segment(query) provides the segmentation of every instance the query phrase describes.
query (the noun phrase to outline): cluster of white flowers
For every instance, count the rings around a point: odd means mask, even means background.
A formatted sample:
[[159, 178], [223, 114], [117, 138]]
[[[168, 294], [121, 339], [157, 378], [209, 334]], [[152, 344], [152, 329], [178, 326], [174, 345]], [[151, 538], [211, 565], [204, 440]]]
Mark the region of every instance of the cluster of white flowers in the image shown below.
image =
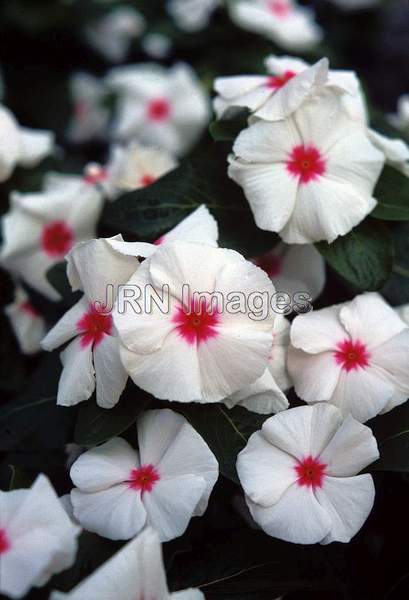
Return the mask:
[[299, 59], [271, 57], [266, 60], [267, 76], [235, 76], [216, 79], [214, 88], [218, 94], [213, 104], [219, 117], [227, 116], [239, 108], [247, 108], [251, 113], [247, 127], [236, 138], [229, 161], [229, 176], [241, 186], [254, 214], [256, 224], [262, 229], [278, 233], [285, 242], [293, 244], [306, 244], [324, 240], [331, 243], [339, 236], [347, 233], [364, 219], [377, 205], [373, 193], [385, 161], [409, 177], [409, 147], [401, 140], [390, 139], [370, 129], [364, 95], [355, 73], [348, 71], [332, 71], [328, 69], [328, 62], [325, 58], [311, 66]]

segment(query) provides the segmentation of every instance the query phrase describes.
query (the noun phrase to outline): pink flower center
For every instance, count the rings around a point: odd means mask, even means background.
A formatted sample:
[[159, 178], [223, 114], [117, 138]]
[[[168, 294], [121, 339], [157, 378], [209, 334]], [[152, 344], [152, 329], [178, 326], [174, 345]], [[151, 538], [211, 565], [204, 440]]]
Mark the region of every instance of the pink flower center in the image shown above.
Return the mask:
[[5, 529], [1, 528], [0, 531], [0, 555], [5, 553], [11, 548], [11, 544], [6, 532]]
[[85, 313], [77, 323], [76, 327], [81, 336], [81, 347], [84, 348], [91, 344], [94, 346], [99, 344], [106, 335], [112, 335], [113, 320], [111, 315], [103, 312], [95, 307], [95, 305], [91, 304], [88, 311]]
[[277, 89], [281, 88], [291, 79], [296, 76], [295, 72], [288, 70], [281, 75], [273, 76], [269, 76], [267, 80], [266, 85], [268, 88]]
[[153, 242], [154, 245], [161, 245], [165, 240], [165, 235], [163, 235], [158, 238], [158, 239]]
[[296, 464], [294, 468], [298, 476], [297, 482], [299, 486], [308, 486], [313, 488], [322, 487], [324, 478], [326, 474], [325, 470], [327, 465], [320, 462], [318, 458], [314, 458], [309, 456]]
[[167, 120], [170, 116], [171, 110], [171, 106], [168, 100], [164, 98], [159, 98], [151, 100], [148, 104], [147, 111], [149, 119], [153, 121], [163, 121]]
[[271, 253], [267, 253], [263, 255], [254, 259], [254, 263], [266, 273], [270, 277], [274, 277], [279, 275], [282, 271], [282, 257], [275, 255]]
[[341, 368], [348, 372], [352, 370], [356, 370], [360, 368], [366, 368], [369, 364], [370, 354], [364, 344], [358, 340], [346, 339], [337, 344], [337, 349], [334, 353], [335, 360], [337, 364], [341, 365]]
[[144, 174], [140, 179], [140, 182], [143, 187], [146, 187], [153, 184], [156, 180], [153, 176], [148, 174]]
[[19, 306], [20, 311], [29, 316], [33, 318], [37, 318], [41, 315], [40, 314], [37, 310], [29, 301], [22, 302]]
[[84, 182], [91, 185], [95, 185], [102, 182], [106, 180], [108, 176], [107, 170], [99, 165], [92, 165], [86, 169], [84, 176]]
[[268, 0], [267, 6], [269, 11], [275, 16], [279, 18], [284, 18], [288, 17], [289, 13], [291, 12], [290, 3], [286, 0]]
[[151, 492], [156, 482], [160, 480], [160, 476], [158, 472], [152, 464], [148, 464], [131, 470], [128, 482], [131, 489], [141, 491], [141, 493], [147, 492]]
[[54, 221], [44, 226], [41, 236], [41, 245], [44, 252], [51, 257], [62, 257], [66, 255], [72, 247], [74, 243], [74, 233], [70, 226], [63, 221]]
[[200, 302], [191, 302], [189, 307], [180, 306], [176, 309], [176, 313], [172, 317], [171, 321], [176, 324], [176, 328], [179, 335], [190, 345], [199, 344], [218, 335], [217, 326], [220, 321], [219, 315], [213, 308], [208, 306], [205, 299], [201, 297]]
[[85, 101], [81, 100], [77, 102], [76, 102], [74, 106], [74, 112], [75, 116], [79, 119], [83, 119], [87, 116], [88, 112], [88, 103]]
[[311, 145], [307, 146], [299, 145], [292, 150], [286, 163], [287, 169], [291, 174], [299, 178], [300, 183], [307, 183], [316, 180], [326, 172], [326, 162], [318, 149]]

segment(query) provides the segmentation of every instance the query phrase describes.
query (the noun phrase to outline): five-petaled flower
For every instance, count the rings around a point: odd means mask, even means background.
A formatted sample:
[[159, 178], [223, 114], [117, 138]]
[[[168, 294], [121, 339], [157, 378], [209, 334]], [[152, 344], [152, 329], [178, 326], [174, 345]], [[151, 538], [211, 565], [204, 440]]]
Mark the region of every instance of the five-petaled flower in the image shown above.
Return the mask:
[[146, 411], [137, 421], [139, 451], [134, 450], [123, 438], [113, 438], [107, 442], [82, 454], [72, 466], [70, 474], [75, 487], [71, 493], [74, 514], [83, 527], [111, 539], [129, 539], [137, 534], [147, 525], [154, 527], [163, 542], [183, 534], [192, 516], [200, 516], [205, 512], [211, 491], [218, 477], [218, 462], [204, 440], [182, 416], [168, 409]]
[[251, 436], [244, 450], [240, 452], [237, 462], [237, 471], [244, 490], [247, 504], [254, 519], [269, 535], [291, 542], [305, 544], [321, 543], [326, 544], [334, 541], [349, 542], [363, 525], [373, 506], [375, 491], [371, 474], [357, 475], [361, 470], [379, 457], [376, 441], [370, 429], [349, 416], [343, 421], [341, 414], [336, 407], [326, 404], [289, 409], [268, 419], [264, 423], [261, 430]]

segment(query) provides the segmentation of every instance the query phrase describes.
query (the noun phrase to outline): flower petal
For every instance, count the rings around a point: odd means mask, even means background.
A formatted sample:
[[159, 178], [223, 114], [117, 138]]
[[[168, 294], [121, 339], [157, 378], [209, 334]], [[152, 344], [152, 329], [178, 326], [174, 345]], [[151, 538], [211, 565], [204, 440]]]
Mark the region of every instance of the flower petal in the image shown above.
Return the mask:
[[59, 381], [57, 397], [57, 404], [63, 406], [72, 406], [90, 398], [95, 388], [95, 373], [92, 358], [92, 349], [90, 345], [85, 348], [81, 347], [81, 337], [76, 337], [60, 355], [63, 366], [63, 370]]
[[292, 323], [290, 332], [291, 344], [296, 348], [309, 353], [315, 354], [336, 349], [337, 343], [346, 337], [346, 332], [339, 320], [340, 305], [336, 305], [316, 311], [313, 311], [307, 314], [297, 316]]
[[78, 334], [77, 323], [86, 312], [90, 306], [84, 296], [74, 306], [67, 311], [64, 315], [48, 333], [42, 341], [41, 345], [44, 350], [51, 351], [65, 343]]
[[322, 352], [318, 354], [309, 354], [294, 348], [290, 347], [288, 353], [288, 358], [287, 363], [290, 375], [293, 380], [295, 390], [298, 396], [307, 402], [331, 401], [340, 377], [340, 368], [337, 364], [334, 358], [333, 352]]
[[106, 335], [99, 344], [94, 347], [93, 354], [93, 359], [95, 371], [96, 387], [96, 398], [97, 404], [103, 408], [111, 408], [116, 405], [126, 385], [128, 375], [124, 368], [120, 359], [119, 346], [119, 339], [115, 336]]

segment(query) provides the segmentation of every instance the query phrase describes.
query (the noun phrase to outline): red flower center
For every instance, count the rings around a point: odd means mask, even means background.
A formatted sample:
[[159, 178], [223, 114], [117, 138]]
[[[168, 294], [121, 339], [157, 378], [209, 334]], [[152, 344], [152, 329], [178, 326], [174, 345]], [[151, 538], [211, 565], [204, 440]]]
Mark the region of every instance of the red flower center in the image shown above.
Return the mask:
[[0, 555], [5, 553], [11, 548], [11, 544], [6, 532], [5, 529], [1, 528], [0, 531]]
[[337, 351], [334, 352], [335, 361], [347, 372], [361, 368], [366, 368], [369, 364], [370, 354], [364, 344], [358, 340], [345, 339], [337, 345]]
[[206, 341], [210, 338], [217, 337], [218, 333], [217, 326], [220, 321], [220, 317], [216, 310], [208, 305], [205, 298], [201, 298], [200, 301], [190, 302], [190, 307], [179, 306], [176, 311], [171, 320], [175, 325], [178, 333], [189, 345], [199, 344]]
[[29, 316], [33, 318], [37, 318], [41, 315], [40, 314], [37, 310], [29, 301], [25, 301], [20, 304], [19, 309], [24, 313]]
[[155, 245], [161, 245], [165, 240], [165, 235], [163, 235], [161, 236], [152, 243]]
[[44, 226], [41, 237], [41, 244], [42, 248], [46, 254], [52, 257], [62, 257], [66, 255], [72, 247], [74, 243], [74, 233], [70, 226], [63, 221], [54, 221]]
[[85, 101], [81, 100], [77, 102], [76, 102], [74, 106], [74, 112], [75, 116], [79, 119], [85, 119], [88, 113], [88, 103]]
[[326, 162], [318, 149], [311, 145], [307, 146], [299, 145], [292, 150], [286, 163], [287, 169], [291, 174], [299, 178], [300, 183], [307, 183], [316, 180], [326, 172]]
[[268, 9], [271, 13], [277, 17], [282, 18], [286, 18], [289, 14], [291, 10], [288, 0], [268, 0]]
[[102, 341], [105, 335], [112, 335], [113, 320], [111, 315], [103, 312], [95, 307], [95, 305], [90, 305], [89, 309], [81, 318], [77, 323], [77, 329], [81, 336], [81, 347], [84, 348], [91, 344], [96, 345]]
[[295, 72], [288, 70], [281, 75], [273, 76], [269, 76], [266, 85], [268, 88], [277, 89], [281, 88], [290, 80], [297, 75]]
[[140, 182], [143, 187], [146, 187], [153, 184], [156, 180], [153, 176], [148, 174], [144, 174], [140, 179]]
[[92, 165], [86, 169], [84, 176], [84, 182], [91, 185], [95, 185], [102, 182], [106, 180], [108, 176], [107, 170], [99, 165]]
[[294, 468], [298, 476], [297, 482], [299, 486], [308, 486], [313, 488], [322, 487], [324, 478], [326, 474], [325, 470], [327, 465], [320, 462], [318, 458], [314, 458], [309, 456], [296, 464]]
[[282, 257], [275, 255], [271, 253], [267, 253], [259, 257], [255, 258], [253, 262], [266, 273], [270, 277], [274, 277], [279, 275], [282, 271]]
[[156, 482], [160, 480], [160, 476], [158, 472], [152, 464], [145, 465], [140, 466], [142, 467], [132, 469], [128, 480], [130, 488], [136, 490], [141, 491], [141, 493], [147, 492], [151, 492]]
[[171, 111], [171, 107], [169, 101], [164, 98], [159, 98], [151, 100], [148, 104], [147, 111], [149, 119], [155, 121], [163, 121], [167, 120], [170, 116]]

